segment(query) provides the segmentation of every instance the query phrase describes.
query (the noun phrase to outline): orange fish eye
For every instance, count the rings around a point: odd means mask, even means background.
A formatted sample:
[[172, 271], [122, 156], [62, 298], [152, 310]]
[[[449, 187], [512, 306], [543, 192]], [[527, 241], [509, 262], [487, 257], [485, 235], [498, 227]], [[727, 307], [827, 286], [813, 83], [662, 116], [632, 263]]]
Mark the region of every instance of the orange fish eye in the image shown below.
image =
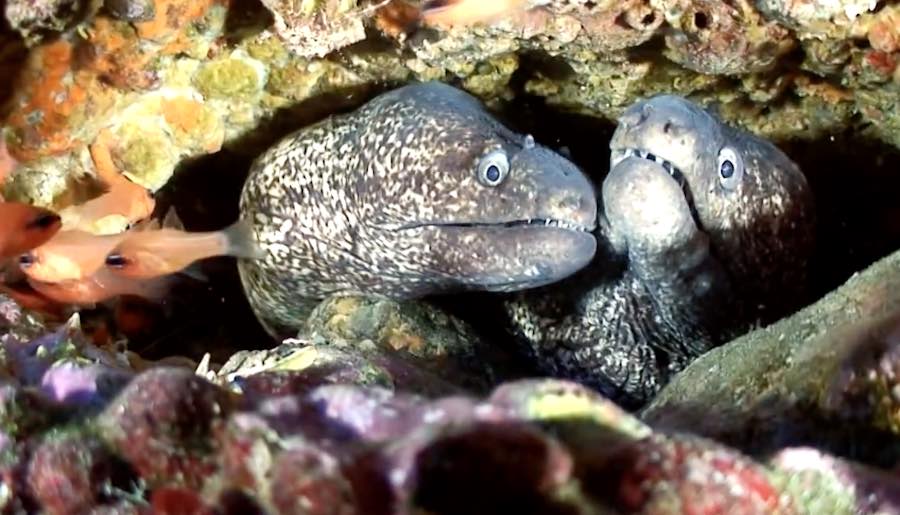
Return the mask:
[[117, 253], [110, 253], [105, 259], [105, 264], [113, 268], [122, 268], [127, 266], [131, 261], [121, 254]]
[[53, 226], [61, 221], [61, 219], [59, 215], [52, 213], [46, 213], [40, 215], [36, 218], [27, 224], [27, 228], [32, 229], [32, 228], [45, 229]]

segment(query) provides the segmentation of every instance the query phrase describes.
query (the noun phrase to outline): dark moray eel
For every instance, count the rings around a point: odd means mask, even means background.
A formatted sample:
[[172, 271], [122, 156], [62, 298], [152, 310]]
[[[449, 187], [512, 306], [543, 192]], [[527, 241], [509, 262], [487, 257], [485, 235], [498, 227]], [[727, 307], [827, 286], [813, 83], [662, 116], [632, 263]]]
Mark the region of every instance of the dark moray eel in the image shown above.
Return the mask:
[[798, 307], [804, 301], [805, 267], [812, 250], [814, 228], [812, 195], [802, 172], [776, 146], [749, 133], [724, 124], [703, 109], [678, 96], [658, 96], [635, 104], [625, 111], [611, 141], [611, 169], [603, 183], [597, 254], [590, 265], [561, 283], [514, 295], [505, 305], [511, 328], [542, 372], [581, 381], [628, 406], [641, 406], [674, 374], [705, 351], [748, 329], [752, 324], [766, 322]]
[[596, 193], [588, 179], [568, 160], [535, 142], [532, 137], [515, 133], [494, 119], [474, 97], [441, 82], [405, 86], [378, 96], [352, 113], [334, 116], [291, 134], [258, 157], [252, 166], [240, 200], [241, 216], [251, 224], [265, 257], [259, 260], [239, 260], [239, 272], [253, 311], [270, 332], [281, 335], [301, 326], [316, 300], [333, 295], [367, 295], [403, 299], [468, 290], [513, 291], [545, 285], [564, 278], [586, 265], [595, 253]]

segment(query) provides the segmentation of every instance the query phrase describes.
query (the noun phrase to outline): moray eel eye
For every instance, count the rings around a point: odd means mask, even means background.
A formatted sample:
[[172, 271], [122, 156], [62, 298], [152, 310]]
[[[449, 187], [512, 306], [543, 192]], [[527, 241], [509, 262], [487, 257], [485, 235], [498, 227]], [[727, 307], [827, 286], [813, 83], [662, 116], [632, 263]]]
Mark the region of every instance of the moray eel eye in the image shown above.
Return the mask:
[[720, 150], [718, 157], [719, 177], [720, 184], [727, 190], [733, 190], [737, 188], [742, 179], [744, 171], [744, 166], [741, 158], [735, 151], [728, 147], [725, 147]]
[[490, 152], [481, 159], [478, 165], [478, 178], [484, 185], [494, 187], [502, 183], [509, 171], [509, 162], [506, 154], [501, 148]]
[[734, 166], [732, 162], [726, 159], [721, 165], [720, 169], [720, 173], [723, 179], [728, 179], [732, 177], [734, 173]]

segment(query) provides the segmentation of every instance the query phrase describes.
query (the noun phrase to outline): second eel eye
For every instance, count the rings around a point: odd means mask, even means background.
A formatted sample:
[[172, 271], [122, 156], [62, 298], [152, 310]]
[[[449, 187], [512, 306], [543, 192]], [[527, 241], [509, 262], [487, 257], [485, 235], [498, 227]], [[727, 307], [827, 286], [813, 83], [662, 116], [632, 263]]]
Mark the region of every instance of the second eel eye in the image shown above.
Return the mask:
[[739, 154], [729, 147], [724, 147], [719, 151], [718, 161], [719, 183], [727, 190], [732, 191], [736, 189], [742, 180], [744, 171], [743, 162]]

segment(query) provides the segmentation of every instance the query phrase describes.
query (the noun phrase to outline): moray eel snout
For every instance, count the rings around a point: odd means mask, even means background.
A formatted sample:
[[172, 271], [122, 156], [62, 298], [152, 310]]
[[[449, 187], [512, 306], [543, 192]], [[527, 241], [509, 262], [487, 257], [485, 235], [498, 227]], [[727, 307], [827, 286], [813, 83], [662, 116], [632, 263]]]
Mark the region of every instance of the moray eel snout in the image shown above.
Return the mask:
[[418, 262], [422, 276], [427, 276], [432, 269], [443, 275], [446, 289], [481, 289], [489, 291], [509, 291], [540, 286], [563, 279], [585, 266], [596, 252], [596, 240], [591, 231], [596, 227], [597, 205], [593, 186], [575, 166], [560, 156], [534, 144], [528, 136], [518, 144], [509, 142], [495, 148], [488, 147], [469, 166], [462, 162], [451, 167], [463, 171], [452, 188], [444, 189], [444, 200], [435, 199], [430, 205], [430, 216], [405, 223], [402, 233], [392, 236], [413, 246], [417, 241], [429, 249], [429, 255]]

